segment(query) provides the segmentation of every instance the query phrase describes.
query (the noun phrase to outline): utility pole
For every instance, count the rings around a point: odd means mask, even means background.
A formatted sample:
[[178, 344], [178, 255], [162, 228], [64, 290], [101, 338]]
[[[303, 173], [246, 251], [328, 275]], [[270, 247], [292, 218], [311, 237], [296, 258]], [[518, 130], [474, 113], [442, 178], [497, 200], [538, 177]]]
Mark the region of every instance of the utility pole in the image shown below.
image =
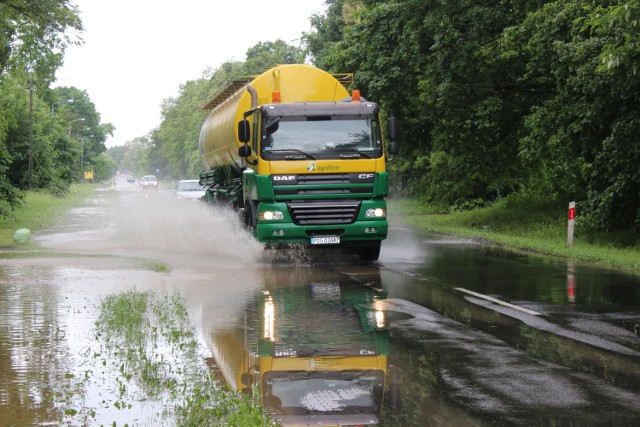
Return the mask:
[[33, 147], [34, 143], [33, 138], [33, 89], [34, 91], [33, 82], [33, 77], [30, 72], [29, 85], [30, 100], [29, 103], [29, 140], [28, 163], [29, 172], [28, 177], [28, 187], [30, 191], [32, 189], [33, 163]]

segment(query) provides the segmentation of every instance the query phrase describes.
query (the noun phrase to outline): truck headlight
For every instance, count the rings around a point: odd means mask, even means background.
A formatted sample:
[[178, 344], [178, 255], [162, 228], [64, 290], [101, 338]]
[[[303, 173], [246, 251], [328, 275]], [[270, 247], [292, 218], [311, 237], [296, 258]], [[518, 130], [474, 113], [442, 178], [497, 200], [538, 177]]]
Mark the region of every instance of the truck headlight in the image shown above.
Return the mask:
[[260, 213], [260, 219], [269, 221], [272, 220], [281, 220], [284, 218], [284, 214], [280, 211], [265, 211]]
[[385, 209], [381, 208], [370, 208], [365, 211], [365, 216], [369, 218], [374, 217], [384, 217], [386, 214]]

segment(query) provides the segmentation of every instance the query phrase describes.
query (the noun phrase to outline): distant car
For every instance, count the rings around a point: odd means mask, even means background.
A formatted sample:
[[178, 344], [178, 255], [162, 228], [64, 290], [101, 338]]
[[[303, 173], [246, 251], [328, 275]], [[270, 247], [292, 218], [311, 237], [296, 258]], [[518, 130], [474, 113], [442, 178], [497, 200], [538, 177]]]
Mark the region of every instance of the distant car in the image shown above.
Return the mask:
[[158, 182], [156, 176], [152, 175], [146, 175], [141, 178], [140, 179], [140, 183], [142, 190], [158, 190]]
[[178, 199], [199, 200], [205, 196], [206, 192], [206, 188], [200, 185], [198, 180], [182, 180], [178, 182], [175, 191]]
[[132, 183], [136, 182], [135, 181], [135, 179], [132, 175], [128, 175], [127, 178], [127, 182]]

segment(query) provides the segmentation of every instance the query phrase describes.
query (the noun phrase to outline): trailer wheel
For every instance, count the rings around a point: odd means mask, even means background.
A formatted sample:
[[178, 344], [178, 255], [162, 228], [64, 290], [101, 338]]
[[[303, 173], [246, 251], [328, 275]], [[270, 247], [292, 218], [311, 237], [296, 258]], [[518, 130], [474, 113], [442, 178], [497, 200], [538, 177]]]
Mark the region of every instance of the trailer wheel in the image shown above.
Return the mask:
[[379, 257], [381, 246], [381, 242], [375, 242], [375, 244], [370, 246], [360, 247], [355, 250], [362, 262], [370, 262], [377, 261]]

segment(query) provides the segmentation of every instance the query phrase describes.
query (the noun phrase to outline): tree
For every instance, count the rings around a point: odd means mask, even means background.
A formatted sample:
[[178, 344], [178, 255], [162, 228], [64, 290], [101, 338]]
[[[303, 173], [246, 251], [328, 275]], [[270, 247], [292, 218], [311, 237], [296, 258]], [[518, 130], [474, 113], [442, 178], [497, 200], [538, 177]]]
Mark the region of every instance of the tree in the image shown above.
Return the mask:
[[58, 188], [56, 174], [38, 174], [34, 177], [30, 176], [29, 158], [38, 158], [55, 165], [57, 158], [50, 151], [55, 142], [50, 129], [44, 125], [48, 111], [41, 98], [47, 94], [49, 85], [55, 78], [55, 69], [61, 65], [64, 51], [69, 44], [81, 42], [77, 34], [83, 29], [76, 8], [67, 0], [0, 0], [0, 178], [0, 215], [5, 215], [21, 202], [20, 188], [27, 188], [33, 177], [37, 184], [54, 189]]
[[331, 52], [344, 36], [345, 21], [343, 15], [343, 9], [345, 6], [345, 0], [326, 0], [327, 10], [321, 14], [315, 14], [310, 17], [310, 22], [314, 31], [307, 33], [303, 33], [302, 38], [303, 45], [310, 56], [311, 62], [321, 69], [328, 69], [329, 67], [325, 60], [331, 56]]
[[246, 55], [246, 60], [242, 67], [243, 72], [248, 75], [259, 74], [275, 65], [282, 64], [290, 64], [303, 63], [305, 58], [305, 51], [301, 48], [295, 47], [290, 45], [279, 39], [273, 42], [260, 42], [247, 50]]
[[126, 150], [125, 151], [125, 146], [116, 146], [108, 148], [107, 152], [109, 156], [114, 162], [119, 169], [122, 166]]
[[144, 175], [148, 170], [148, 165], [145, 159], [144, 154], [148, 144], [148, 139], [145, 137], [139, 137], [126, 142], [124, 146], [124, 155], [121, 164], [119, 165], [120, 169], [125, 169], [131, 171], [134, 175], [139, 176]]
[[[196, 153], [199, 160], [199, 148], [198, 144], [200, 128], [208, 112], [202, 109], [212, 92], [216, 84], [222, 82], [215, 75], [209, 76], [210, 70], [206, 70], [203, 78], [193, 81], [189, 81], [181, 85], [178, 97], [164, 100], [161, 111], [162, 121], [153, 138], [156, 144], [158, 156], [162, 157], [166, 166], [166, 175], [176, 178], [196, 177], [202, 168], [200, 160], [194, 164], [192, 156]], [[236, 69], [236, 65], [226, 64], [231, 67], [221, 66], [221, 76], [228, 77], [227, 71], [231, 68]]]
[[334, 73], [355, 73], [354, 88], [359, 89], [364, 96], [381, 104], [384, 116], [394, 114], [401, 119], [402, 125], [401, 129], [402, 135], [411, 135], [416, 145], [402, 144], [402, 154], [391, 166], [399, 176], [396, 180], [403, 188], [413, 174], [414, 164], [412, 160], [430, 140], [424, 136], [429, 124], [424, 115], [425, 110], [420, 108], [416, 94], [418, 72], [421, 68], [421, 60], [415, 38], [403, 30], [404, 26], [421, 16], [424, 8], [417, 3], [418, 9], [412, 9], [413, 3], [407, 6], [385, 2], [376, 4], [353, 0], [328, 0], [325, 15], [314, 15], [311, 19], [313, 31], [302, 38], [316, 66]]
[[[402, 175], [400, 181], [412, 195], [449, 207], [470, 207], [494, 200], [521, 188], [528, 172], [518, 156], [518, 141], [523, 116], [528, 112], [532, 101], [516, 80], [521, 66], [519, 59], [500, 55], [502, 31], [518, 23], [542, 2], [503, 1], [486, 4], [468, 0], [392, 1], [369, 1], [345, 0], [332, 2], [329, 11], [340, 6], [344, 24], [342, 41], [329, 40], [325, 46], [315, 49], [325, 54], [321, 61], [333, 71], [356, 71], [356, 84], [366, 95], [397, 115], [402, 123], [402, 155], [393, 167]], [[338, 15], [335, 11], [327, 16], [330, 28]], [[335, 38], [339, 31], [326, 32]]]
[[94, 159], [93, 163], [94, 179], [99, 181], [104, 180], [111, 178], [115, 170], [116, 166], [115, 161], [111, 158], [107, 152], [103, 152]]
[[[8, 149], [5, 144], [7, 133], [11, 125], [12, 116], [5, 113], [11, 111], [11, 99], [8, 103], [5, 97], [10, 94], [19, 95], [12, 80], [4, 81], [0, 80], [0, 93], [4, 94], [0, 98], [0, 216], [5, 216], [15, 207], [19, 205], [23, 199], [20, 190], [11, 181], [9, 173], [13, 159]], [[8, 88], [14, 87], [12, 91]]]
[[55, 70], [62, 64], [62, 60], [65, 49], [69, 44], [76, 44], [81, 42], [78, 34], [83, 30], [76, 6], [71, 5], [70, 0], [0, 0], [0, 74], [17, 70], [30, 70], [49, 83], [55, 79]]
[[[51, 101], [63, 99], [74, 99], [73, 103], [65, 105], [64, 110], [57, 117], [66, 128], [64, 132], [67, 136], [69, 147], [78, 146], [78, 155], [71, 160], [75, 160], [72, 167], [76, 171], [75, 176], [81, 178], [84, 171], [92, 169], [95, 163], [106, 150], [105, 144], [107, 137], [113, 134], [114, 126], [110, 123], [101, 123], [100, 116], [86, 91], [73, 87], [57, 87], [52, 92]], [[65, 147], [61, 147], [62, 152]]]
[[640, 161], [640, 143], [637, 137], [640, 127], [640, 85], [637, 78], [637, 67], [640, 51], [637, 45], [637, 27], [640, 20], [640, 4], [636, 1], [609, 1], [596, 3], [584, 0], [552, 2], [530, 16], [508, 34], [508, 41], [526, 63], [526, 70], [521, 79], [528, 81], [541, 81], [551, 89], [526, 119], [526, 135], [521, 139], [520, 156], [531, 164], [535, 164], [539, 176], [544, 176], [544, 191], [560, 195], [564, 200], [578, 200], [583, 224], [602, 230], [630, 230], [637, 235], [640, 230], [640, 174], [637, 166]]
[[[87, 93], [76, 88], [68, 87], [51, 90], [44, 89], [34, 96], [34, 106], [30, 109], [27, 95], [22, 91], [14, 92], [15, 98], [3, 98], [12, 104], [13, 118], [5, 133], [5, 139], [8, 143], [8, 152], [12, 160], [7, 172], [11, 182], [19, 188], [26, 189], [31, 184], [32, 188], [49, 190], [56, 194], [61, 194], [67, 191], [72, 183], [82, 178], [84, 166], [93, 169], [93, 159], [106, 150], [104, 143], [106, 136], [112, 132], [112, 125], [102, 124], [93, 104], [89, 99]], [[29, 166], [29, 146], [33, 145], [33, 171]], [[74, 99], [73, 103], [61, 103], [55, 107], [53, 116], [51, 104], [63, 100]], [[30, 126], [33, 130], [32, 144], [29, 135]]]

